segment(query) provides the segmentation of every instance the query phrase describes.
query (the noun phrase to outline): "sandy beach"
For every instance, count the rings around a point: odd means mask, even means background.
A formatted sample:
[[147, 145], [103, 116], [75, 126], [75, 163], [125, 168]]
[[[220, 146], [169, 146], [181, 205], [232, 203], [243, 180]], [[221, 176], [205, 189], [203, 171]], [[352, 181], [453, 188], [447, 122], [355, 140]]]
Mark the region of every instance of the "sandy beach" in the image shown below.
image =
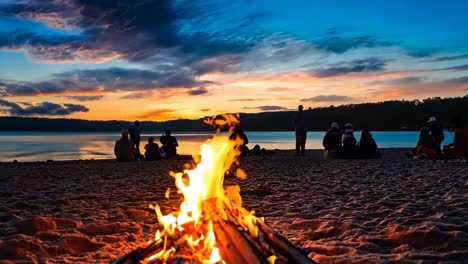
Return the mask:
[[[321, 263], [438, 262], [462, 263], [468, 259], [468, 163], [421, 160], [414, 161], [403, 156], [405, 149], [384, 149], [382, 160], [343, 160], [323, 159], [319, 150], [308, 151], [306, 157], [295, 157], [293, 151], [274, 151], [272, 155], [243, 157], [239, 161], [249, 177], [245, 180], [227, 179], [225, 183], [239, 182], [245, 204], [256, 211], [256, 216], [265, 216], [266, 222], [296, 245], [305, 250], [310, 258]], [[76, 161], [17, 163], [0, 163], [0, 263], [20, 262], [33, 263], [107, 263], [143, 245], [152, 238], [158, 227], [156, 216], [148, 205], [158, 203], [167, 213], [180, 203], [172, 178], [168, 174], [169, 170], [180, 171], [187, 160], [166, 160], [155, 162], [118, 163], [112, 160], [84, 160]], [[171, 189], [171, 200], [164, 198], [167, 187]]]

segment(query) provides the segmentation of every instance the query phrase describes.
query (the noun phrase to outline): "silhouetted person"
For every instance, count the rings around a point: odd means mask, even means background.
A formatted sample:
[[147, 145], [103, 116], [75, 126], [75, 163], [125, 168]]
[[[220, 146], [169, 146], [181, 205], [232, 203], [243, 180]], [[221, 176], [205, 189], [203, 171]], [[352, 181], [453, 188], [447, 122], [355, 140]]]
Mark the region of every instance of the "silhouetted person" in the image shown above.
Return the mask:
[[162, 135], [160, 139], [160, 141], [165, 152], [167, 158], [169, 158], [177, 155], [177, 148], [179, 145], [175, 137], [173, 136], [171, 136], [171, 129], [170, 131], [169, 129], [165, 131], [165, 135]]
[[428, 157], [432, 158], [437, 156], [437, 152], [436, 151], [433, 137], [430, 135], [430, 131], [428, 127], [423, 127], [420, 129], [420, 133], [415, 153], [414, 159], [422, 158], [426, 158]]
[[430, 133], [433, 138], [434, 142], [434, 148], [439, 156], [443, 155], [442, 154], [441, 149], [441, 144], [443, 141], [445, 137], [444, 136], [443, 127], [441, 123], [435, 118], [437, 117], [432, 116], [429, 120], [430, 129]]
[[248, 139], [245, 133], [241, 127], [240, 125], [236, 125], [236, 126], [233, 131], [233, 133], [229, 136], [230, 140], [234, 140], [238, 139], [242, 140], [242, 143], [236, 145], [236, 148], [240, 148], [239, 149], [241, 153], [240, 155], [243, 156], [248, 155], [249, 149], [246, 145], [249, 143]]
[[136, 149], [140, 150], [139, 149], [140, 144], [140, 140], [141, 130], [140, 123], [137, 119], [135, 122], [131, 124], [129, 128], [130, 139], [133, 143], [134, 142]]
[[460, 117], [457, 116], [451, 120], [454, 130], [454, 142], [448, 145], [444, 146], [444, 157], [451, 159], [468, 159], [468, 129], [464, 125]]
[[325, 150], [324, 156], [327, 157], [333, 157], [337, 155], [337, 154], [341, 152], [341, 131], [339, 130], [339, 126], [337, 122], [333, 122], [331, 125], [330, 129], [328, 130], [324, 136], [322, 143]]
[[296, 144], [296, 155], [300, 155], [304, 156], [305, 154], [305, 147], [307, 135], [307, 129], [304, 115], [303, 111], [303, 107], [304, 106], [300, 105], [298, 107], [298, 111], [294, 119], [295, 130]]
[[356, 154], [357, 141], [354, 135], [354, 132], [352, 124], [348, 123], [345, 126], [344, 132], [341, 140], [342, 142], [342, 151], [345, 156], [352, 156], [355, 152]]
[[148, 137], [148, 144], [145, 145], [145, 156], [146, 160], [151, 161], [161, 160], [161, 156], [158, 144], [154, 143], [154, 138], [150, 137], [149, 139]]
[[128, 138], [129, 134], [128, 130], [126, 129], [125, 128], [122, 132], [122, 137], [118, 140], [115, 142], [114, 151], [117, 161], [133, 161], [134, 159], [133, 148], [134, 150], [134, 143]]
[[380, 153], [378, 152], [378, 148], [376, 143], [370, 132], [367, 128], [365, 128], [361, 131], [361, 135], [360, 140], [358, 146], [359, 157], [364, 158], [376, 158], [380, 157]]

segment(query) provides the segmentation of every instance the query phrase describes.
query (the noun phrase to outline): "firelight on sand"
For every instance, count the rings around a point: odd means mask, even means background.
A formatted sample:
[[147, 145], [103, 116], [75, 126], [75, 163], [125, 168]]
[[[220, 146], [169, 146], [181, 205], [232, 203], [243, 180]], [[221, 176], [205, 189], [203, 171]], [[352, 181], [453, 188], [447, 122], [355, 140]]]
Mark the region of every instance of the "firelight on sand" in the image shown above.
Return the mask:
[[[255, 221], [264, 221], [254, 216], [254, 212], [250, 212], [242, 207], [242, 199], [240, 195], [240, 187], [236, 185], [223, 188], [224, 176], [233, 166], [238, 164], [237, 157], [241, 153], [236, 146], [243, 143], [241, 139], [230, 140], [228, 136], [217, 135], [201, 147], [201, 154], [200, 158], [195, 157], [196, 167], [191, 169], [186, 169], [182, 172], [170, 173], [174, 179], [179, 192], [184, 196], [179, 211], [164, 215], [158, 205], [152, 206], [156, 212], [161, 227], [155, 235], [155, 242], [161, 241], [164, 245], [162, 249], [145, 260], [145, 262], [159, 261], [166, 262], [180, 258], [191, 259], [201, 263], [225, 263], [222, 259], [219, 250], [216, 246], [217, 242], [213, 227], [216, 222], [222, 220], [236, 222], [249, 232], [254, 239], [258, 236], [258, 228]], [[213, 118], [204, 121], [218, 128], [227, 125], [232, 129], [239, 123], [239, 117], [232, 115], [224, 115], [222, 119]], [[236, 175], [242, 178], [247, 176], [241, 169], [237, 169]], [[275, 256], [268, 258], [274, 261]]]

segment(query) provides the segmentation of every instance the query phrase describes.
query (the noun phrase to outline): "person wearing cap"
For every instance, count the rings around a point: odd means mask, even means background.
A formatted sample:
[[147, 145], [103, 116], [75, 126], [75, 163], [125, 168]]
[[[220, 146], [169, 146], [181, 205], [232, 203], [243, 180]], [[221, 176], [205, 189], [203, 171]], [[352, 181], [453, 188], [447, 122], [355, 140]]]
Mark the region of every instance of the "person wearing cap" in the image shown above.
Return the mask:
[[128, 161], [133, 161], [134, 159], [133, 148], [134, 150], [134, 144], [129, 138], [129, 132], [127, 129], [123, 129], [125, 130], [122, 130], [122, 137], [118, 140], [115, 142], [114, 151], [117, 161], [125, 162]]
[[304, 115], [303, 111], [303, 107], [304, 106], [300, 105], [298, 107], [298, 111], [294, 119], [295, 130], [296, 142], [296, 154], [297, 156], [301, 155], [304, 156], [305, 154], [305, 147], [307, 135], [307, 129]]
[[356, 153], [357, 141], [354, 135], [353, 125], [350, 123], [346, 123], [344, 133], [341, 139], [342, 143], [342, 150], [344, 155], [347, 156], [352, 156]]
[[435, 118], [437, 117], [431, 116], [428, 122], [430, 129], [430, 133], [434, 141], [434, 149], [436, 150], [437, 154], [440, 158], [441, 154], [442, 156], [441, 145], [445, 137], [444, 136], [443, 127], [441, 123]]
[[324, 157], [334, 157], [340, 153], [341, 151], [341, 131], [339, 130], [339, 126], [337, 122], [333, 122], [330, 128], [326, 133], [324, 137], [322, 142], [323, 146], [325, 149]]

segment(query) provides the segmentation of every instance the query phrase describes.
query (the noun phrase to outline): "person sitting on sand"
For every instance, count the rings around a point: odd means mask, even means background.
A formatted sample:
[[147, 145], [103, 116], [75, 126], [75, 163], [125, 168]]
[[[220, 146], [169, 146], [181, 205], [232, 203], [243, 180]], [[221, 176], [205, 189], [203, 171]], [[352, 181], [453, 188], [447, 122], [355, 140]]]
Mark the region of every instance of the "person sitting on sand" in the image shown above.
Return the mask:
[[342, 142], [342, 151], [345, 156], [351, 156], [355, 154], [356, 153], [356, 149], [357, 141], [353, 134], [354, 132], [352, 124], [348, 123], [345, 126], [345, 128], [344, 133], [341, 140]]
[[324, 157], [334, 157], [341, 152], [341, 131], [339, 130], [339, 126], [337, 122], [333, 122], [330, 128], [326, 133], [324, 137], [322, 142], [323, 146], [325, 149]]
[[176, 156], [177, 156], [177, 148], [179, 145], [175, 137], [173, 136], [171, 136], [171, 131], [172, 130], [168, 129], [165, 131], [165, 135], [163, 135], [160, 137], [160, 141], [164, 150], [167, 159], [168, 158]]
[[441, 123], [435, 118], [437, 117], [431, 116], [428, 122], [430, 126], [430, 133], [434, 141], [434, 147], [438, 155], [441, 156], [442, 154], [441, 148], [441, 144], [445, 138], [444, 136], [443, 127]]
[[148, 144], [145, 145], [145, 157], [147, 161], [154, 161], [161, 160], [161, 156], [158, 144], [154, 143], [154, 138], [150, 137], [149, 139], [148, 137]]
[[229, 138], [231, 140], [237, 141], [235, 140], [239, 139], [243, 142], [238, 142], [238, 144], [236, 144], [236, 147], [238, 147], [241, 153], [240, 155], [243, 156], [248, 155], [249, 151], [249, 148], [246, 146], [248, 143], [249, 142], [247, 137], [240, 125], [236, 125], [236, 126], [233, 131]]
[[121, 162], [129, 161], [133, 161], [134, 159], [133, 151], [134, 147], [134, 143], [129, 139], [129, 132], [127, 129], [123, 129], [125, 130], [122, 130], [122, 137], [118, 140], [115, 142], [114, 153], [116, 157], [117, 161], [123, 161]]
[[454, 117], [451, 122], [454, 128], [454, 142], [448, 145], [444, 146], [444, 157], [450, 159], [468, 159], [468, 129], [464, 127], [463, 123], [460, 117]]
[[378, 152], [378, 148], [376, 143], [369, 130], [369, 129], [365, 128], [363, 130], [362, 128], [360, 140], [358, 144], [358, 149], [359, 157], [362, 158], [378, 158], [382, 155]]
[[428, 127], [423, 127], [420, 129], [420, 133], [415, 152], [413, 159], [428, 158], [433, 158], [437, 157], [437, 153], [435, 149], [435, 146], [433, 138], [430, 134], [430, 131]]

